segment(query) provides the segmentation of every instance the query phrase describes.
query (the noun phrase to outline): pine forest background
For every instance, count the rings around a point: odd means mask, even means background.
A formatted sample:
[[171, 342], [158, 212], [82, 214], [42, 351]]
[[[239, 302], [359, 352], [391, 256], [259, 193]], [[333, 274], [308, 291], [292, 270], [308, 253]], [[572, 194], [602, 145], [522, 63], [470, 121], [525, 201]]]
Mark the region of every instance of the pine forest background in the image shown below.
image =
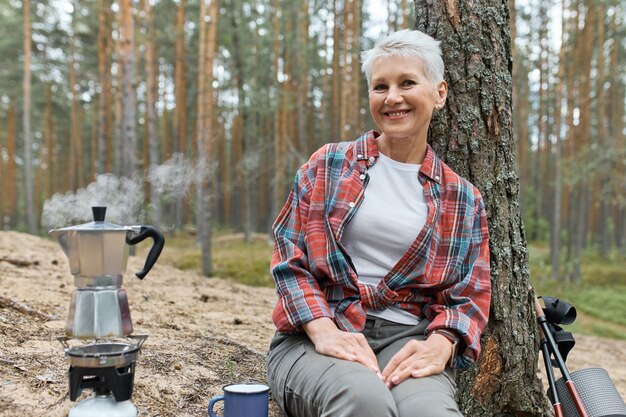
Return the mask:
[[[114, 220], [125, 225], [134, 221], [156, 225], [171, 233], [197, 224], [198, 238], [204, 250], [203, 271], [211, 272], [211, 229], [217, 227], [250, 236], [268, 231], [291, 187], [294, 173], [310, 153], [326, 142], [348, 140], [374, 127], [369, 116], [366, 83], [360, 71], [359, 51], [371, 47], [380, 34], [414, 25], [413, 9], [421, 3], [404, 0], [40, 0], [0, 0], [0, 227], [43, 235], [48, 229], [88, 220], [90, 204], [108, 204]], [[626, 184], [625, 109], [626, 54], [624, 4], [614, 0], [509, 0], [513, 40], [514, 114], [521, 202], [528, 241], [545, 243], [550, 249], [550, 271], [554, 279], [580, 280], [581, 253], [591, 251], [606, 260], [625, 257]]]

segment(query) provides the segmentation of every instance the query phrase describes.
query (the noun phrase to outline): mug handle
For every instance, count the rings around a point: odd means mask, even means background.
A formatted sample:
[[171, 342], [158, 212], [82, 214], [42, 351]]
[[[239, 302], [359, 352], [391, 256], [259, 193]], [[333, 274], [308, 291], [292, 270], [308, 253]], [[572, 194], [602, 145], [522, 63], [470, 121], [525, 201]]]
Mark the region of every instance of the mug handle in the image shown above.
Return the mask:
[[223, 401], [224, 399], [224, 395], [220, 395], [215, 397], [214, 397], [209, 401], [208, 408], [208, 413], [209, 417], [221, 417], [216, 415], [213, 411], [213, 409], [215, 405], [218, 401]]

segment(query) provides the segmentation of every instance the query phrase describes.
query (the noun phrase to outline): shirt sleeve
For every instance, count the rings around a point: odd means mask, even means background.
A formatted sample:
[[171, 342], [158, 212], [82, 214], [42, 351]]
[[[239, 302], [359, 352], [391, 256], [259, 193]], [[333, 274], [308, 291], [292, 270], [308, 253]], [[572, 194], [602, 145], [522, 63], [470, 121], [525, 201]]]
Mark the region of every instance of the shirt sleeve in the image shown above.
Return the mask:
[[275, 282], [277, 294], [279, 298], [272, 317], [278, 331], [286, 333], [298, 331], [301, 325], [317, 318], [324, 317], [332, 317], [326, 298], [316, 279], [311, 272], [307, 250], [306, 230], [312, 186], [309, 177], [310, 168], [307, 164], [298, 171], [293, 188], [290, 193], [287, 201], [273, 225], [275, 244], [270, 267], [271, 274]]
[[433, 317], [426, 333], [430, 333], [437, 330], [450, 330], [461, 337], [465, 350], [459, 351], [454, 364], [455, 368], [464, 368], [477, 360], [480, 353], [480, 337], [488, 321], [491, 297], [491, 286], [488, 230], [485, 207], [481, 197], [479, 196], [475, 210], [469, 248], [462, 266], [459, 281], [437, 294], [434, 302], [430, 307]]

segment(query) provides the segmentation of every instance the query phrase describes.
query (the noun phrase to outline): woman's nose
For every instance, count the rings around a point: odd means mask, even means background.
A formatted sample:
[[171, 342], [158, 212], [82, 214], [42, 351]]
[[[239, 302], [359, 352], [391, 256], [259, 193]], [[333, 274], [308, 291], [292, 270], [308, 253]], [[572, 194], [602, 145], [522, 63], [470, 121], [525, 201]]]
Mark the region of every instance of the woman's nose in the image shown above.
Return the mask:
[[391, 105], [391, 104], [395, 104], [401, 102], [403, 99], [402, 93], [401, 93], [400, 89], [394, 86], [390, 86], [387, 95], [385, 99], [385, 103]]

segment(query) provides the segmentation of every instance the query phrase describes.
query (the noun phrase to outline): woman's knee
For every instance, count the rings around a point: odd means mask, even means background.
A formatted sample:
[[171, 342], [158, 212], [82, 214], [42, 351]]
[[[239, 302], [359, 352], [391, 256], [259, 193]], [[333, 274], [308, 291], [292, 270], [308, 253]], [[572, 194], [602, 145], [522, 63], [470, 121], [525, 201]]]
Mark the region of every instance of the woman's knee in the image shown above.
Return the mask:
[[333, 417], [337, 416], [354, 417], [374, 416], [379, 417], [398, 417], [395, 401], [391, 393], [375, 374], [365, 368], [363, 372], [345, 374], [328, 383], [325, 389], [327, 393], [325, 402], [326, 404], [324, 411], [321, 415], [325, 417]]
[[449, 394], [441, 392], [417, 392], [397, 402], [398, 417], [463, 417], [459, 410], [458, 405], [454, 398]]

